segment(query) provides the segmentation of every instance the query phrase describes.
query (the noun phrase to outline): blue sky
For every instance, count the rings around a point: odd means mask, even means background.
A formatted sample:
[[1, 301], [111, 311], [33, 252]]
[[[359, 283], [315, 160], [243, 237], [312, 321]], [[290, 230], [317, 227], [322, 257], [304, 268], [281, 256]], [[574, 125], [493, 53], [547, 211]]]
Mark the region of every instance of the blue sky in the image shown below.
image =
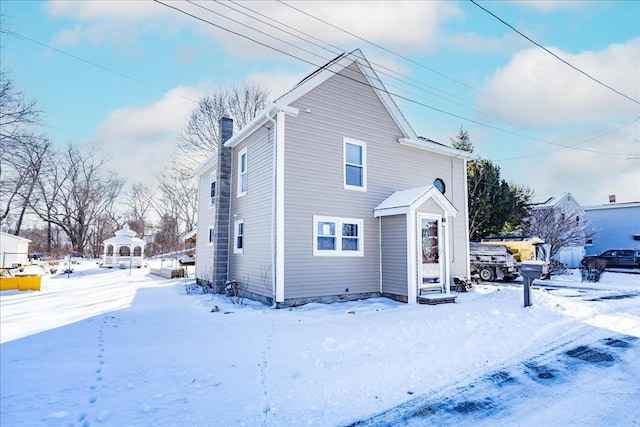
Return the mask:
[[[170, 2], [176, 8], [291, 54], [286, 55], [152, 1], [1, 1], [3, 35], [0, 41], [2, 66], [27, 98], [36, 100], [43, 111], [41, 131], [57, 143], [97, 144], [111, 159], [110, 166], [132, 181], [148, 181], [166, 166], [189, 114], [201, 96], [224, 85], [251, 80], [269, 89], [274, 99], [341, 50], [360, 48], [378, 71], [388, 90], [410, 100], [395, 99], [419, 135], [447, 143], [462, 125], [469, 133], [479, 156], [496, 161], [506, 179], [532, 188], [538, 197], [570, 191], [582, 205], [608, 203], [608, 194], [616, 194], [618, 202], [640, 201], [640, 28], [640, 2], [477, 1], [484, 7], [576, 67], [636, 101], [631, 101], [579, 73], [522, 37], [471, 2], [212, 2]], [[258, 13], [286, 24], [289, 34], [299, 30], [313, 37], [314, 45], [248, 18]], [[389, 78], [390, 70], [401, 73], [400, 80]], [[279, 38], [273, 39], [255, 29]]]

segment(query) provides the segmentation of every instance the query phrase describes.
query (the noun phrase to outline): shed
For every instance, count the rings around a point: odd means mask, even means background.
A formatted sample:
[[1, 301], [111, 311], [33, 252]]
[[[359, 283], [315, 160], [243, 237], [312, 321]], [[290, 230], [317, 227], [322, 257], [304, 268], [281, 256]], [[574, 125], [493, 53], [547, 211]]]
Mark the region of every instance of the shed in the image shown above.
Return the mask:
[[0, 233], [0, 238], [1, 268], [9, 268], [15, 265], [25, 265], [28, 261], [28, 248], [31, 241], [28, 239], [3, 232]]

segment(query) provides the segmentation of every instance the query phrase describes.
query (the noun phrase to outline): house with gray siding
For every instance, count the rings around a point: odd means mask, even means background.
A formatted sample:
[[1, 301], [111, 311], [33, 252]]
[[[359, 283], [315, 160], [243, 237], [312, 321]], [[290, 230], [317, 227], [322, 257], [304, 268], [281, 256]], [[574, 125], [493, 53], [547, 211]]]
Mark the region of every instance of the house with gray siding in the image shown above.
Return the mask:
[[[423, 294], [448, 294], [454, 277], [469, 278], [466, 166], [469, 154], [417, 136], [362, 53], [358, 50], [340, 56], [314, 72], [270, 105], [249, 124], [234, 135], [226, 132], [221, 149], [198, 167], [195, 173], [199, 180], [198, 233], [196, 252], [196, 275], [198, 282], [212, 286], [216, 292], [223, 292], [227, 281], [236, 282], [241, 295], [270, 303], [277, 307], [297, 305], [313, 301], [334, 301], [383, 296], [415, 304]], [[222, 126], [230, 129], [231, 118], [221, 118]]]

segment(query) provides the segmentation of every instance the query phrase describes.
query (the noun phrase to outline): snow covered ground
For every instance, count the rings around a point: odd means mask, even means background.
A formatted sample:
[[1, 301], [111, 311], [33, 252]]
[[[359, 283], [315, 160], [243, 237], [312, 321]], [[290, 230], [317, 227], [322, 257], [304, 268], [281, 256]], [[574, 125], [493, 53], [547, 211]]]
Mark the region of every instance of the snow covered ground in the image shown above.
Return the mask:
[[189, 295], [184, 291], [193, 278], [167, 280], [149, 275], [147, 269], [104, 270], [89, 262], [78, 265], [73, 275], [44, 276], [41, 292], [4, 291], [0, 295], [0, 426], [232, 426], [447, 425], [528, 426], [551, 425], [640, 425], [640, 275], [605, 272], [599, 284], [582, 284], [576, 271], [544, 283], [554, 290], [534, 289], [532, 307], [524, 308], [521, 285], [478, 285], [473, 292], [458, 295], [457, 304], [433, 306], [402, 304], [383, 298], [336, 304], [309, 304], [298, 308], [277, 310], [248, 300], [238, 306], [222, 296]]

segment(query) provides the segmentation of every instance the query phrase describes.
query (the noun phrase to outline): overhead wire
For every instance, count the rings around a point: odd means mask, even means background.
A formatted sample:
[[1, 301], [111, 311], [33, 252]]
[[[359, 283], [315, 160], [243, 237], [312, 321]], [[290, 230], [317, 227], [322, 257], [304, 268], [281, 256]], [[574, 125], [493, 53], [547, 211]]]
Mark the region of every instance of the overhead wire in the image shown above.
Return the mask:
[[[390, 49], [368, 40], [331, 23], [303, 10], [289, 4], [282, 0], [276, 0], [280, 3], [304, 15], [314, 19], [340, 31], [367, 43], [393, 55], [420, 67], [437, 74], [462, 85], [488, 97], [492, 98], [508, 105], [518, 108], [518, 107], [506, 101], [500, 99], [490, 94], [485, 93], [471, 86], [450, 77], [433, 69], [395, 52]], [[607, 152], [592, 150], [577, 148], [577, 146], [583, 144], [581, 143], [575, 144], [571, 146], [566, 146], [561, 144], [546, 140], [524, 136], [526, 138], [561, 147], [561, 149], [568, 148], [605, 154], [613, 154]], [[514, 132], [507, 132], [520, 137], [524, 135]]]
[[[162, 92], [166, 94], [166, 90], [146, 81], [139, 79], [105, 66], [70, 53], [61, 49], [51, 46], [11, 30], [0, 28], [1, 32], [38, 45], [61, 54], [111, 73]], [[197, 104], [199, 101], [190, 98], [176, 93], [171, 93], [172, 95]]]
[[[635, 153], [615, 153], [584, 149], [576, 148], [576, 146], [585, 143], [616, 131], [621, 128], [615, 129], [607, 133], [573, 145], [569, 146], [521, 134], [504, 129], [441, 109], [389, 91], [385, 88], [376, 88], [374, 89], [385, 91], [390, 95], [432, 110], [472, 123], [516, 136], [531, 140], [558, 146], [561, 149], [569, 148], [605, 154], [622, 155], [635, 155]], [[133, 81], [163, 92], [164, 90], [148, 82], [136, 78], [96, 63], [54, 47], [48, 45], [13, 31], [3, 30], [3, 32], [47, 48], [72, 58]], [[190, 13], [164, 3], [158, 0], [153, 1], [182, 13], [200, 21], [249, 40], [253, 42], [286, 55], [307, 63], [317, 68], [320, 67], [314, 63], [267, 44], [204, 19]], [[171, 95], [190, 101], [197, 104], [199, 102], [192, 99], [172, 92]], [[368, 84], [343, 75], [340, 76], [348, 78], [362, 84]], [[632, 122], [624, 126], [625, 127], [638, 120], [637, 119]]]
[[501, 18], [491, 11], [480, 5], [474, 0], [468, 0], [473, 4], [505, 25], [524, 38], [551, 55], [574, 70], [577, 71], [593, 81], [619, 95], [635, 103], [640, 105], [639, 101], [621, 92], [598, 79], [592, 76], [588, 73], [570, 63], [558, 55], [532, 39]]
[[[383, 91], [392, 96], [437, 112], [471, 123], [530, 140], [557, 146], [559, 147], [610, 155], [622, 155], [626, 156], [630, 153], [614, 153], [607, 151], [601, 151], [585, 149], [577, 147], [571, 147], [551, 141], [526, 135], [466, 117], [453, 113], [396, 93], [391, 92], [385, 88], [373, 87], [377, 90]], [[262, 46], [311, 65], [320, 69], [320, 65], [291, 53], [270, 45], [246, 35], [215, 23], [189, 12], [159, 0], [154, 0], [154, 2], [191, 17], [199, 21], [253, 42]], [[334, 73], [360, 84], [370, 85], [343, 74]], [[185, 0], [189, 3], [193, 2], [190, 0]]]
[[[309, 34], [280, 21], [232, 0], [227, 1], [211, 0], [221, 5], [250, 18], [311, 44], [332, 53], [334, 55], [340, 52], [344, 52], [347, 50]], [[384, 75], [400, 82], [406, 85], [437, 97], [441, 98], [445, 101], [469, 110], [476, 111], [478, 107], [469, 102], [465, 98], [447, 92], [441, 89], [385, 66], [374, 61], [369, 61], [372, 67], [375, 66], [378, 74]], [[312, 39], [331, 47], [331, 49], [309, 40], [264, 21], [239, 10], [228, 5], [232, 3], [242, 8], [258, 15]], [[486, 114], [500, 117], [502, 114], [491, 108], [484, 107]], [[467, 105], [451, 100], [447, 97], [455, 98], [466, 102]], [[410, 93], [407, 89], [388, 84], [390, 86]], [[519, 122], [520, 120], [512, 116], [507, 118]], [[443, 94], [435, 93], [424, 88], [429, 88]], [[427, 99], [425, 96], [416, 95], [423, 99]], [[380, 71], [382, 69], [388, 72]], [[417, 85], [409, 82], [415, 82]]]

